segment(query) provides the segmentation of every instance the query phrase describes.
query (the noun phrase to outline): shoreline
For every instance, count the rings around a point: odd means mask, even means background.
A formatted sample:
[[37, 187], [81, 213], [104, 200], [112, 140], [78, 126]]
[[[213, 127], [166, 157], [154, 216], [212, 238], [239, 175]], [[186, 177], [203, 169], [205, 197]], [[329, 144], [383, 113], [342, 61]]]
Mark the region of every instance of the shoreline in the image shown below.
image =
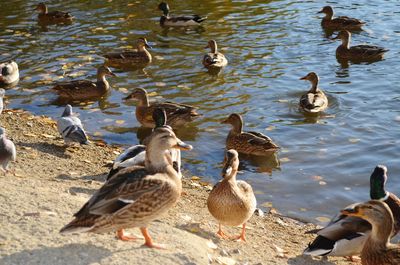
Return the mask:
[[[0, 206], [3, 210], [0, 216], [0, 264], [68, 264], [155, 264], [161, 262], [165, 265], [174, 264], [249, 264], [296, 264], [300, 265], [325, 264], [352, 264], [343, 258], [329, 258], [325, 260], [301, 255], [304, 248], [315, 236], [303, 233], [309, 230], [316, 229], [316, 225], [280, 215], [273, 209], [262, 216], [253, 215], [247, 226], [247, 243], [242, 243], [216, 238], [217, 223], [207, 211], [206, 201], [211, 185], [185, 171], [183, 182], [184, 192], [178, 204], [159, 220], [154, 221], [149, 227], [150, 232], [156, 242], [169, 245], [167, 250], [156, 250], [141, 247], [143, 239], [132, 242], [124, 242], [117, 240], [113, 234], [99, 234], [59, 235], [58, 230], [72, 219], [72, 214], [76, 212], [103, 183], [113, 160], [123, 149], [119, 146], [106, 144], [93, 135], [88, 146], [72, 147], [64, 147], [63, 142], [57, 131], [55, 121], [45, 116], [36, 116], [24, 110], [4, 110], [0, 116], [1, 126], [5, 127], [8, 138], [13, 140], [17, 149], [17, 161], [10, 164], [10, 173], [0, 175], [0, 184], [3, 188], [0, 194]], [[239, 234], [241, 228], [224, 228], [230, 234]], [[138, 229], [126, 229], [130, 233], [140, 235]]]

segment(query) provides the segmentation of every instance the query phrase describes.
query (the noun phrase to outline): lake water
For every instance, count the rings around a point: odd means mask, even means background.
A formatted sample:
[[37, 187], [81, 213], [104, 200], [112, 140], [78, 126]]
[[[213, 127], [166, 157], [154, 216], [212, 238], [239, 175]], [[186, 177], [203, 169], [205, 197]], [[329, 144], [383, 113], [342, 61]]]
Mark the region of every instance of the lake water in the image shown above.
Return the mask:
[[[388, 189], [400, 195], [399, 131], [400, 121], [399, 51], [400, 43], [400, 1], [329, 1], [338, 15], [348, 15], [368, 22], [363, 31], [352, 36], [353, 44], [370, 43], [390, 49], [383, 61], [370, 64], [350, 64], [347, 68], [338, 63], [335, 57], [335, 50], [339, 43], [327, 37], [321, 28], [319, 11], [326, 2], [316, 1], [169, 1], [172, 14], [197, 14], [209, 16], [202, 28], [187, 30], [161, 28], [158, 23], [160, 14], [157, 1], [47, 1], [50, 10], [70, 11], [76, 18], [73, 25], [40, 27], [37, 23], [34, 9], [39, 1], [16, 0], [0, 3], [0, 60], [13, 59], [19, 63], [21, 79], [17, 86], [7, 91], [8, 108], [22, 108], [37, 114], [44, 114], [56, 118], [61, 114], [63, 107], [56, 104], [56, 95], [50, 89], [54, 81], [75, 78], [95, 79], [96, 70], [105, 60], [99, 55], [116, 49], [134, 47], [137, 38], [146, 37], [152, 46], [153, 63], [143, 70], [125, 72], [116, 70], [117, 77], [108, 79], [112, 87], [108, 96], [98, 101], [75, 107], [90, 135], [100, 137], [109, 143], [129, 145], [138, 143], [137, 132], [144, 134], [134, 116], [134, 103], [122, 99], [136, 87], [145, 87], [157, 100], [169, 100], [196, 105], [204, 116], [177, 132], [178, 136], [194, 146], [194, 151], [183, 153], [184, 169], [211, 182], [219, 180], [226, 135], [231, 127], [218, 123], [232, 112], [242, 113], [245, 121], [245, 128], [265, 133], [283, 148], [278, 154], [280, 164], [274, 159], [242, 159], [240, 178], [249, 181], [256, 191], [259, 205], [276, 207], [282, 213], [315, 222], [321, 221], [337, 212], [339, 208], [353, 202], [367, 200], [369, 196], [369, 177], [376, 164], [386, 164], [389, 170]], [[297, 110], [298, 98], [309, 89], [310, 84], [298, 79], [312, 70], [320, 75], [320, 87], [327, 92], [330, 102], [329, 108], [324, 115], [316, 118], [307, 118]], [[211, 75], [200, 65], [207, 41], [211, 38], [216, 39], [222, 52], [227, 56], [230, 65], [218, 76]]]

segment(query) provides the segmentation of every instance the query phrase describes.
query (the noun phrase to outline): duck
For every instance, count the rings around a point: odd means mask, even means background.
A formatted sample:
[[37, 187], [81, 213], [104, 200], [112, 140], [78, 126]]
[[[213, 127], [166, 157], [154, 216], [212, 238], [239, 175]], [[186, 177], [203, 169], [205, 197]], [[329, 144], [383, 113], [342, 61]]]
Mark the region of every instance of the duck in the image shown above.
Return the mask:
[[324, 111], [328, 106], [328, 99], [325, 94], [318, 86], [319, 79], [318, 75], [314, 72], [310, 72], [305, 76], [300, 78], [300, 80], [306, 80], [310, 81], [312, 85], [309, 91], [305, 94], [301, 96], [299, 104], [301, 110], [302, 110], [307, 113], [316, 113]]
[[243, 120], [240, 114], [233, 113], [220, 123], [225, 124], [231, 124], [232, 128], [229, 133], [226, 139], [226, 150], [233, 149], [240, 153], [259, 156], [271, 155], [271, 154], [279, 149], [279, 146], [273, 142], [271, 138], [261, 133], [249, 131], [243, 131]]
[[194, 15], [182, 16], [170, 16], [169, 13], [170, 9], [168, 4], [165, 2], [161, 2], [158, 6], [158, 7], [162, 12], [163, 10], [163, 14], [160, 18], [160, 25], [163, 26], [169, 26], [167, 27], [173, 26], [200, 26], [200, 22], [201, 23], [207, 19], [207, 17], [205, 16]]
[[70, 23], [72, 22], [74, 18], [69, 12], [57, 11], [48, 12], [48, 9], [45, 3], [39, 3], [36, 8], [35, 10], [39, 12], [38, 17], [39, 22], [50, 23]]
[[348, 60], [358, 62], [363, 62], [374, 61], [383, 59], [385, 51], [386, 52], [390, 50], [381, 47], [368, 45], [359, 45], [350, 47], [351, 37], [351, 33], [346, 30], [341, 30], [338, 34], [334, 39], [341, 39], [342, 43], [336, 50], [336, 57], [340, 60]]
[[151, 248], [164, 248], [164, 246], [154, 243], [149, 233], [147, 228], [151, 221], [158, 218], [168, 210], [174, 206], [179, 199], [182, 191], [182, 183], [178, 174], [172, 166], [171, 158], [165, 151], [172, 149], [191, 150], [192, 146], [185, 143], [180, 140], [171, 129], [164, 127], [160, 127], [155, 129], [152, 133], [148, 144], [146, 147], [146, 153], [145, 166], [135, 166], [126, 168], [121, 170], [104, 183], [102, 187], [97, 191], [93, 195], [78, 212], [74, 214], [74, 219], [60, 230], [62, 234], [82, 232], [104, 233], [117, 231], [117, 237], [121, 240], [126, 241], [135, 240], [135, 238], [125, 234], [124, 229], [139, 227], [145, 239], [144, 245]]
[[139, 38], [137, 42], [137, 50], [108, 53], [103, 56], [107, 59], [105, 64], [112, 67], [117, 68], [128, 65], [147, 64], [152, 61], [152, 57], [150, 53], [146, 48], [152, 49], [151, 48], [146, 39], [146, 38]]
[[236, 179], [239, 164], [238, 151], [231, 149], [225, 152], [224, 166], [222, 170], [222, 175], [223, 179], [214, 186], [209, 195], [207, 201], [207, 206], [210, 213], [219, 223], [219, 228], [217, 235], [222, 238], [231, 238], [227, 234], [222, 231], [222, 225], [235, 226], [242, 226], [241, 234], [234, 238], [240, 241], [246, 241], [245, 234], [246, 222], [249, 220], [256, 209], [257, 202], [251, 185], [244, 181]]
[[[142, 144], [138, 144], [128, 148], [116, 158], [108, 175], [107, 180], [112, 176], [116, 174], [121, 169], [137, 165], [141, 166], [145, 166], [146, 146]], [[158, 108], [153, 111], [153, 119], [156, 125], [155, 128], [164, 127], [172, 129], [170, 126], [166, 125], [166, 112], [162, 109]], [[171, 156], [172, 161], [174, 169], [181, 175], [181, 157], [179, 149], [170, 149], [168, 151]], [[150, 140], [147, 138], [143, 141], [146, 143]]]
[[351, 18], [344, 16], [333, 18], [334, 14], [333, 8], [330, 6], [325, 6], [317, 13], [324, 13], [325, 15], [321, 22], [321, 26], [326, 29], [335, 30], [360, 30], [363, 25], [365, 25], [365, 22], [355, 18]]
[[72, 100], [85, 100], [102, 97], [109, 90], [110, 86], [108, 82], [105, 77], [108, 76], [116, 76], [108, 67], [104, 66], [100, 66], [97, 71], [97, 81], [93, 82], [89, 80], [78, 80], [62, 82], [58, 82], [52, 89], [57, 91], [57, 92], [61, 98]]
[[[305, 255], [320, 256], [348, 256], [350, 257], [360, 255], [365, 243], [372, 228], [370, 223], [358, 217], [352, 217], [339, 213], [333, 218], [327, 226], [322, 229], [310, 231], [307, 233], [315, 233], [318, 235], [314, 241], [308, 245], [304, 252]], [[370, 199], [382, 201], [388, 205], [395, 218], [395, 224], [392, 236], [394, 236], [400, 231], [400, 199], [393, 193], [386, 191], [385, 184], [387, 180], [387, 168], [383, 165], [378, 165], [375, 168], [370, 177]], [[354, 207], [354, 204], [344, 207], [346, 208], [350, 208]]]
[[12, 60], [9, 61], [0, 63], [0, 85], [5, 86], [13, 84], [18, 82], [19, 78], [19, 71], [18, 66], [16, 62]]
[[361, 252], [361, 261], [362, 265], [396, 265], [400, 264], [400, 244], [392, 244], [390, 241], [394, 225], [394, 221], [392, 212], [387, 204], [378, 200], [373, 200], [366, 202], [357, 204], [352, 207], [341, 210], [341, 214], [352, 217], [360, 218], [370, 223], [372, 227], [371, 231], [368, 236]]
[[210, 40], [205, 48], [210, 48], [211, 52], [204, 55], [202, 63], [203, 63], [204, 67], [209, 68], [220, 68], [225, 67], [228, 63], [227, 59], [226, 58], [222, 53], [218, 52], [216, 40]]
[[167, 124], [173, 128], [177, 128], [182, 126], [202, 115], [196, 112], [197, 108], [193, 106], [178, 103], [170, 102], [159, 102], [149, 103], [148, 98], [147, 91], [142, 88], [137, 88], [124, 99], [129, 100], [134, 100], [138, 101], [136, 108], [136, 118], [144, 127], [153, 128], [155, 127], [155, 123], [152, 116], [155, 109], [160, 108], [165, 110], [167, 117]]
[[88, 138], [83, 128], [82, 122], [78, 117], [74, 115], [71, 105], [67, 104], [61, 116], [57, 121], [57, 125], [58, 131], [63, 138], [66, 145], [74, 143], [85, 144], [85, 145], [89, 144]]
[[14, 142], [7, 138], [7, 137], [5, 128], [1, 127], [0, 128], [0, 169], [5, 173], [9, 171], [9, 164], [11, 161], [15, 162], [16, 160], [16, 148]]

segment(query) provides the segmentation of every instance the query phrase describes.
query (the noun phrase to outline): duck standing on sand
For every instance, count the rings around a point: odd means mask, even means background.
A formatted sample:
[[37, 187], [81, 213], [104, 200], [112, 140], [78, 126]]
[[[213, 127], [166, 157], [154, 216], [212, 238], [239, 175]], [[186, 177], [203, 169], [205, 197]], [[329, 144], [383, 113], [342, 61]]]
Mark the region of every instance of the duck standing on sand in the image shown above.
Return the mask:
[[137, 42], [137, 50], [129, 50], [121, 52], [114, 52], [105, 54], [104, 56], [106, 59], [106, 65], [116, 68], [127, 66], [133, 66], [137, 65], [150, 63], [152, 61], [152, 57], [150, 53], [146, 48], [151, 48], [151, 47], [145, 38], [139, 38]]
[[319, 78], [318, 75], [314, 72], [310, 72], [310, 73], [299, 79], [302, 80], [306, 80], [310, 81], [312, 85], [309, 91], [305, 94], [301, 96], [299, 105], [301, 110], [302, 110], [308, 113], [316, 113], [324, 111], [328, 106], [328, 100], [326, 96], [322, 90], [318, 87]]
[[360, 19], [351, 18], [344, 16], [333, 18], [334, 14], [333, 8], [330, 6], [325, 6], [318, 13], [324, 13], [325, 15], [321, 22], [321, 26], [326, 29], [335, 30], [359, 30], [362, 28], [361, 27], [366, 23], [359, 20]]
[[170, 16], [169, 14], [170, 8], [169, 10], [169, 5], [165, 2], [161, 2], [158, 7], [162, 12], [163, 10], [163, 14], [160, 19], [160, 25], [163, 26], [200, 26], [200, 23], [207, 19], [207, 17], [202, 17], [198, 15], [175, 16]]
[[80, 144], [89, 144], [89, 142], [80, 119], [74, 115], [72, 110], [72, 106], [68, 104], [65, 108], [61, 118], [58, 119], [57, 123], [57, 127], [59, 132], [63, 138], [65, 143], [68, 144], [76, 142]]
[[155, 128], [151, 135], [148, 144], [146, 147], [146, 154], [145, 167], [137, 166], [129, 167], [121, 170], [109, 179], [89, 200], [75, 215], [75, 219], [61, 229], [61, 233], [87, 232], [102, 233], [117, 231], [117, 235], [122, 241], [133, 240], [136, 238], [125, 235], [123, 229], [128, 228], [139, 227], [145, 239], [145, 245], [152, 248], [164, 248], [154, 243], [148, 232], [147, 227], [151, 221], [159, 217], [169, 209], [174, 206], [180, 197], [182, 190], [181, 178], [173, 167], [171, 158], [166, 151], [173, 148], [184, 150], [192, 150], [191, 146], [180, 141], [171, 129], [165, 127]]
[[16, 148], [13, 142], [6, 137], [6, 132], [4, 128], [0, 127], [0, 158], [1, 170], [4, 172], [8, 172], [9, 164], [10, 160], [15, 162], [16, 158]]
[[222, 225], [235, 226], [242, 225], [242, 231], [240, 236], [235, 238], [242, 241], [246, 241], [245, 236], [245, 232], [246, 222], [250, 219], [256, 208], [256, 199], [251, 186], [244, 181], [236, 180], [237, 173], [239, 164], [239, 160], [237, 151], [231, 149], [226, 152], [222, 174], [223, 180], [215, 185], [209, 195], [207, 202], [208, 209], [212, 216], [218, 220], [219, 224], [219, 228], [217, 235], [223, 238], [230, 238], [222, 230]]
[[72, 22], [74, 17], [69, 13], [68, 12], [56, 11], [48, 12], [48, 10], [47, 6], [43, 3], [39, 3], [36, 8], [37, 9], [34, 10], [39, 11], [38, 18], [39, 22], [46, 23], [70, 23]]
[[19, 79], [19, 71], [17, 63], [14, 61], [7, 61], [9, 62], [4, 62], [0, 63], [0, 85], [5, 85], [3, 86], [10, 85], [17, 82]]
[[220, 68], [225, 67], [228, 63], [227, 59], [226, 58], [222, 53], [218, 52], [216, 40], [210, 40], [205, 48], [209, 48], [211, 49], [210, 53], [205, 54], [202, 62], [204, 66], [205, 67], [209, 69], [212, 68]]

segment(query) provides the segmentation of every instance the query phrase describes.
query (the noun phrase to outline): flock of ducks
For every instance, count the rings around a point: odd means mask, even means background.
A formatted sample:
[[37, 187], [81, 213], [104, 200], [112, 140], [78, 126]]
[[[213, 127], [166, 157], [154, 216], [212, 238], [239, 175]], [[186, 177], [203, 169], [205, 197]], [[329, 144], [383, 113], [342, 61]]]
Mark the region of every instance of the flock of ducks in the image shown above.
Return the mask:
[[[104, 184], [74, 216], [73, 220], [61, 229], [60, 233], [92, 232], [99, 233], [116, 232], [119, 239], [126, 241], [136, 239], [124, 233], [125, 228], [139, 227], [144, 237], [146, 247], [163, 248], [163, 246], [153, 242], [147, 228], [148, 224], [175, 205], [182, 193], [181, 150], [191, 150], [192, 146], [181, 141], [172, 130], [181, 127], [200, 116], [196, 107], [174, 102], [150, 102], [146, 89], [136, 88], [125, 100], [137, 100], [136, 113], [136, 120], [145, 127], [153, 128], [151, 135], [145, 139], [143, 145], [136, 145], [129, 148], [116, 158]], [[352, 204], [345, 208], [323, 229], [309, 231], [318, 235], [305, 250], [303, 254], [323, 256], [349, 256], [360, 255], [363, 265], [388, 265], [400, 264], [400, 246], [389, 244], [390, 238], [396, 235], [400, 229], [400, 199], [385, 190], [387, 171], [386, 166], [377, 166], [370, 178], [370, 190], [371, 202]], [[207, 202], [209, 212], [219, 223], [218, 236], [245, 241], [245, 231], [246, 223], [256, 209], [256, 199], [251, 186], [247, 183], [236, 179], [239, 163], [239, 153], [260, 156], [267, 156], [279, 150], [279, 146], [269, 137], [259, 132], [243, 131], [243, 118], [234, 112], [221, 122], [232, 126], [226, 140], [226, 150], [221, 181], [216, 184], [210, 193]], [[105, 76], [116, 76], [108, 67], [121, 68], [152, 63], [152, 56], [147, 49], [151, 48], [145, 38], [138, 38], [137, 49], [104, 54], [105, 64], [97, 69], [97, 81], [79, 80], [58, 83], [52, 88], [62, 98], [75, 101], [102, 97], [110, 88]], [[350, 31], [359, 31], [365, 23], [357, 19], [346, 17], [335, 17], [332, 7], [326, 6], [319, 12], [326, 14], [321, 23], [323, 28], [339, 32], [335, 39], [341, 39], [342, 43], [336, 50], [336, 58], [358, 62], [381, 60], [387, 49], [369, 45], [350, 46], [351, 35]], [[74, 115], [71, 105], [68, 104], [57, 122], [58, 131], [66, 143], [90, 144], [79, 118]], [[311, 82], [311, 89], [300, 98], [299, 108], [307, 113], [320, 113], [328, 107], [328, 100], [325, 94], [318, 86], [319, 76], [312, 72], [299, 79]], [[160, 26], [197, 26], [208, 18], [196, 15], [188, 16], [171, 16], [168, 4], [162, 1], [158, 7], [162, 12]], [[39, 22], [49, 24], [72, 23], [74, 18], [70, 13], [55, 11], [49, 12], [45, 3], [40, 3], [37, 7]], [[216, 40], [210, 40], [206, 47], [211, 51], [203, 56], [202, 64], [209, 69], [221, 69], [229, 63], [226, 57], [218, 51]], [[3, 170], [7, 171], [9, 162], [16, 159], [15, 145], [6, 136], [4, 128], [0, 128], [0, 160]], [[14, 61], [0, 63], [0, 84], [9, 85], [19, 81], [18, 66]], [[233, 237], [229, 236], [222, 231], [222, 225], [235, 226], [242, 226], [241, 235]], [[2, 111], [4, 90], [0, 89], [0, 106]]]

